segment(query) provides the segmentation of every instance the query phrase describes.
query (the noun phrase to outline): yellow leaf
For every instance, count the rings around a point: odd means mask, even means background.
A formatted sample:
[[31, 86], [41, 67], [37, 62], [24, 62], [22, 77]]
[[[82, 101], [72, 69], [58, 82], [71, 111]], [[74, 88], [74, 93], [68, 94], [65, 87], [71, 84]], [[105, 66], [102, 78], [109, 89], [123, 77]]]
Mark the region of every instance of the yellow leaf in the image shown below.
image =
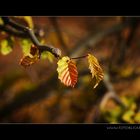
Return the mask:
[[28, 24], [30, 28], [33, 28], [34, 27], [32, 17], [30, 16], [24, 16], [24, 18]]
[[129, 98], [131, 97], [126, 97], [122, 96], [121, 99], [125, 106], [129, 108], [132, 108], [133, 111], [135, 109], [135, 105], [133, 105], [135, 102], [135, 98], [133, 97]]
[[135, 114], [135, 112], [131, 110], [126, 111], [123, 115], [122, 118], [125, 122], [131, 123], [134, 123], [133, 118], [133, 117]]
[[23, 54], [25, 55], [29, 55], [30, 51], [30, 50], [32, 43], [29, 39], [21, 39], [20, 43], [22, 48]]
[[9, 44], [8, 40], [5, 39], [1, 41], [0, 44], [1, 47], [0, 50], [3, 55], [5, 55], [9, 54], [12, 50], [12, 48]]
[[91, 72], [92, 76], [92, 78], [95, 78], [95, 81], [94, 88], [96, 88], [101, 80], [102, 80], [104, 75], [103, 72], [103, 71], [100, 65], [99, 64], [98, 59], [97, 61], [96, 57], [92, 56], [94, 55], [88, 54], [88, 58], [89, 68]]
[[140, 123], [140, 112], [136, 113], [136, 114], [134, 118], [135, 122]]
[[51, 53], [47, 51], [45, 51], [41, 53], [41, 57], [42, 59], [46, 59], [46, 58], [52, 63], [54, 60], [54, 55]]
[[28, 26], [28, 27], [33, 29], [34, 27], [33, 21], [31, 16], [16, 16], [12, 18], [14, 18], [14, 20], [15, 20], [21, 24], [26, 25], [24, 26]]
[[78, 73], [77, 68], [75, 64], [69, 57], [66, 56], [64, 57], [63, 58], [59, 60], [57, 64], [58, 64], [57, 73], [58, 71], [58, 77], [64, 85], [74, 87], [77, 82]]

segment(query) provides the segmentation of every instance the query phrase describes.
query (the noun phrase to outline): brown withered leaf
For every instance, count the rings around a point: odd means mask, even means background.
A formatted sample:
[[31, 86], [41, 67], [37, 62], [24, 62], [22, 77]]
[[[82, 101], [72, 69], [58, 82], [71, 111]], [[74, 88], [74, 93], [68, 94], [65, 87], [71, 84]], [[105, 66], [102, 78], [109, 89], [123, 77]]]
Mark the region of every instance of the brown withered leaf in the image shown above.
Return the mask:
[[35, 63], [35, 61], [36, 63], [39, 58], [39, 51], [37, 47], [33, 45], [32, 44], [30, 51], [31, 56], [27, 55], [29, 56], [23, 56], [23, 58], [21, 59], [19, 64], [26, 68], [27, 67]]
[[32, 45], [30, 50], [30, 54], [34, 56], [37, 54], [38, 56], [39, 52], [39, 51], [37, 47], [33, 45]]
[[38, 59], [33, 57], [32, 59], [30, 56], [24, 56], [20, 61], [20, 63], [19, 64], [26, 68], [27, 67], [35, 63]]

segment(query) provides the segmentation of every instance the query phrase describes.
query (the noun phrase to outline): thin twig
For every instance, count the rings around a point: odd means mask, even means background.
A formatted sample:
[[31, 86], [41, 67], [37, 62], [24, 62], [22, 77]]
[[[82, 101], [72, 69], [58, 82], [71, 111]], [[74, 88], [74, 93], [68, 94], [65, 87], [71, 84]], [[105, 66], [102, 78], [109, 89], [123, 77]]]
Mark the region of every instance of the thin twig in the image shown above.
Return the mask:
[[112, 84], [110, 81], [110, 78], [108, 74], [106, 73], [105, 73], [103, 81], [108, 91], [104, 96], [100, 104], [101, 109], [104, 108], [105, 105], [107, 101], [111, 98], [118, 104], [124, 107], [125, 107], [124, 103], [122, 102], [116, 93]]
[[0, 30], [7, 32], [9, 34], [19, 37], [27, 38], [28, 36], [24, 33], [13, 29], [5, 26], [6, 25], [0, 25]]
[[58, 23], [57, 18], [58, 17], [51, 17], [49, 18], [55, 30], [57, 36], [62, 46], [61, 46], [68, 56], [68, 48], [63, 38], [63, 36]]
[[[130, 22], [130, 28], [131, 30], [126, 40], [122, 40], [121, 44], [120, 48], [121, 46], [118, 59], [118, 64], [122, 64], [125, 58], [126, 53], [127, 49], [127, 48], [131, 46], [131, 41], [132, 41], [135, 34], [137, 28], [139, 24], [139, 19], [132, 17], [131, 17], [128, 22]], [[127, 18], [126, 19], [127, 21]]]
[[87, 57], [89, 55], [82, 55], [84, 56], [76, 57], [70, 58], [73, 59], [79, 59]]
[[75, 56], [83, 54], [81, 53], [84, 52], [87, 48], [86, 46], [92, 45], [92, 48], [95, 47], [96, 44], [100, 42], [103, 38], [114, 33], [120, 32], [123, 28], [129, 25], [129, 23], [123, 23], [125, 24], [120, 23], [122, 24], [118, 24], [111, 27], [107, 29], [100, 31], [96, 32], [98, 33], [91, 32], [91, 34], [84, 39], [81, 40], [75, 45], [74, 50], [75, 48], [75, 52], [71, 54], [71, 57], [75, 57]]

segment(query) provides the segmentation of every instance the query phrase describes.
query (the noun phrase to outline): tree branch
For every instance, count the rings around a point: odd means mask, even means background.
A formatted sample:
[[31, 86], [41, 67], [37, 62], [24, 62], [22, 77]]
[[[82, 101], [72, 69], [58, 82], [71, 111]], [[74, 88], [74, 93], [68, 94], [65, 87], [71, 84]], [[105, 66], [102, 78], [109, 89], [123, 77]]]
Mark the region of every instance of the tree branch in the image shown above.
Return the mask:
[[68, 48], [63, 38], [62, 32], [61, 31], [56, 17], [49, 17], [50, 20], [52, 24], [54, 29], [55, 29], [56, 34], [61, 44], [63, 49], [66, 53], [68, 56], [69, 50], [68, 52]]
[[[30, 92], [28, 91], [21, 96], [19, 97], [15, 97], [12, 102], [11, 102], [4, 107], [5, 108], [0, 109], [0, 117], [3, 118], [9, 115], [14, 111], [26, 105], [30, 105], [32, 103], [37, 102], [37, 101], [42, 99], [47, 96], [49, 96], [49, 94], [43, 94], [49, 92], [51, 88], [51, 86], [47, 86], [47, 89], [43, 87], [46, 87], [46, 85], [50, 85], [53, 84], [55, 86], [54, 89], [56, 88], [56, 84], [53, 83], [58, 79], [56, 78], [56, 73], [53, 73], [53, 75], [50, 79], [45, 82], [40, 84], [35, 90]], [[118, 24], [120, 25], [116, 25], [104, 31], [98, 33], [94, 35], [92, 33], [92, 36], [88, 38], [86, 38], [82, 41], [80, 41], [80, 43], [75, 46], [77, 47], [72, 50], [74, 51], [71, 51], [70, 55], [75, 57], [75, 54], [82, 55], [87, 48], [85, 46], [88, 44], [93, 43], [93, 45], [94, 45], [103, 39], [105, 36], [115, 32], [118, 32], [126, 26], [126, 24]], [[100, 98], [102, 97], [98, 95], [99, 99]], [[101, 93], [103, 92], [98, 92]], [[89, 71], [88, 72], [89, 74]]]
[[[19, 36], [24, 35], [22, 36], [26, 35], [30, 38], [34, 45], [38, 48], [40, 53], [42, 53], [44, 51], [49, 51], [51, 53], [57, 58], [61, 57], [61, 51], [59, 49], [49, 45], [42, 45], [38, 40], [33, 31], [33, 30], [28, 27], [25, 27], [25, 26], [18, 23], [17, 23], [11, 19], [7, 17], [2, 17], [2, 19], [4, 23], [4, 25], [0, 26], [0, 29], [5, 31], [8, 32], [18, 35], [21, 35]], [[8, 28], [7, 26], [10, 26], [16, 30], [18, 30], [21, 32], [18, 32]]]
[[120, 51], [118, 59], [118, 64], [122, 64], [125, 58], [126, 53], [127, 49], [127, 48], [131, 46], [131, 43], [135, 34], [136, 31], [140, 21], [139, 19], [135, 17], [132, 17], [128, 19], [126, 18], [124, 18], [124, 22], [127, 22], [125, 21], [130, 22], [130, 29], [131, 29], [130, 33], [127, 38], [126, 40], [122, 40], [121, 45]]
[[91, 32], [91, 34], [84, 39], [80, 40], [75, 46], [75, 48], [74, 46], [75, 51], [76, 52], [72, 53], [71, 57], [76, 57], [77, 55], [81, 55], [81, 52], [84, 52], [87, 48], [86, 46], [92, 45], [92, 48], [96, 46], [95, 45], [101, 41], [102, 41], [103, 38], [114, 33], [118, 33], [118, 32], [122, 31], [123, 28], [128, 26], [131, 24], [128, 22], [124, 22], [126, 23], [121, 24], [123, 23], [116, 24], [118, 25], [113, 25], [113, 26], [107, 29], [101, 30], [103, 31], [98, 31], [97, 33]]
[[104, 107], [106, 103], [110, 98], [114, 99], [115, 102], [120, 105], [124, 107], [125, 107], [124, 103], [122, 102], [116, 93], [112, 84], [110, 81], [109, 75], [106, 73], [105, 74], [103, 81], [108, 91], [104, 96], [100, 104], [100, 107], [101, 109], [104, 108]]
[[4, 25], [0, 25], [0, 30], [7, 32], [9, 34], [20, 37], [26, 38], [28, 36], [22, 32], [14, 30], [14, 29], [7, 27]]

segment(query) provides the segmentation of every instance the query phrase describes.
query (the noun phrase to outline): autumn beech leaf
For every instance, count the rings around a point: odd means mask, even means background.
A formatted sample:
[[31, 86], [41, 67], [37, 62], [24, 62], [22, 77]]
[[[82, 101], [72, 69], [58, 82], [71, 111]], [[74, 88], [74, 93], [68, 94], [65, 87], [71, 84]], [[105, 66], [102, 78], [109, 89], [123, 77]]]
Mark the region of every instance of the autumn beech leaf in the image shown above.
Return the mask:
[[21, 65], [26, 68], [27, 67], [33, 64], [37, 61], [37, 59], [33, 57], [33, 58], [29, 56], [24, 56], [20, 61], [20, 65]]
[[30, 50], [30, 54], [33, 56], [37, 55], [38, 56], [39, 55], [39, 51], [37, 47], [33, 45], [32, 45]]
[[64, 85], [74, 87], [77, 82], [78, 73], [77, 68], [74, 61], [73, 61], [68, 57], [67, 56], [63, 57], [63, 58], [59, 60], [57, 64], [58, 64], [57, 73], [58, 71], [58, 77]]
[[35, 63], [35, 61], [36, 63], [39, 57], [39, 51], [37, 47], [32, 45], [30, 50], [30, 54], [26, 56], [22, 56], [24, 57], [20, 60], [20, 65], [21, 65], [26, 68], [27, 67]]
[[92, 76], [92, 78], [95, 78], [95, 81], [94, 88], [96, 88], [101, 80], [102, 80], [104, 75], [103, 72], [103, 71], [100, 65], [99, 64], [98, 59], [97, 61], [96, 57], [92, 56], [94, 55], [88, 54], [88, 55], [87, 59], [88, 57], [89, 68], [91, 72]]

